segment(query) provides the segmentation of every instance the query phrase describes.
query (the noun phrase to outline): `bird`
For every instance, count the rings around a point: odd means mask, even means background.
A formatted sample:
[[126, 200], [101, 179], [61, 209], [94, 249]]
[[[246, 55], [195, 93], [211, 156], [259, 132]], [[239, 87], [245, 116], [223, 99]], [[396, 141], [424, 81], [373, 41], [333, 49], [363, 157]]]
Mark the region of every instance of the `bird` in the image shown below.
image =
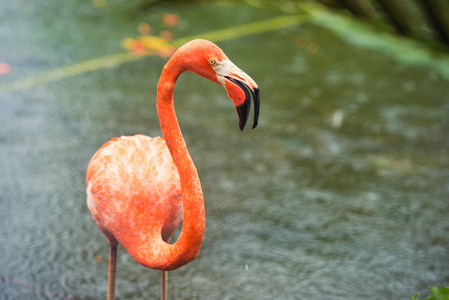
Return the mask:
[[[89, 162], [86, 174], [87, 205], [95, 222], [106, 238], [109, 245], [108, 293], [107, 300], [115, 299], [115, 287], [117, 248], [119, 244], [140, 264], [151, 269], [161, 270], [161, 299], [167, 299], [167, 272], [181, 267], [194, 260], [198, 255], [203, 239], [205, 227], [205, 216], [204, 199], [198, 173], [189, 153], [175, 114], [173, 95], [177, 79], [182, 73], [190, 71], [223, 86], [236, 108], [239, 120], [239, 127], [242, 132], [249, 117], [252, 98], [254, 105], [254, 117], [252, 129], [258, 125], [260, 105], [260, 96], [259, 87], [253, 79], [234, 64], [217, 45], [207, 40], [197, 39], [188, 42], [179, 48], [165, 64], [157, 85], [156, 104], [160, 127], [163, 137], [149, 137], [141, 134], [113, 138], [100, 147]], [[170, 244], [170, 238], [182, 220], [183, 224], [177, 242]]]

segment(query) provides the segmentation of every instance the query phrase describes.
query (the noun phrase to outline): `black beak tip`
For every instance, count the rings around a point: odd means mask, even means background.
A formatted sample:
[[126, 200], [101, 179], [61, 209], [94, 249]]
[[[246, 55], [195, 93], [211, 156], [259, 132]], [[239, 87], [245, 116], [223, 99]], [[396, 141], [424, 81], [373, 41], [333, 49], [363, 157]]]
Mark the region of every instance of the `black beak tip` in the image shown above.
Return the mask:
[[236, 107], [239, 118], [239, 127], [242, 132], [248, 120], [251, 104], [251, 96], [250, 94], [251, 92], [254, 103], [254, 121], [252, 127], [252, 129], [256, 128], [258, 124], [259, 113], [260, 107], [260, 93], [258, 88], [251, 89], [247, 85], [242, 82], [227, 76], [225, 78], [229, 80], [240, 87], [245, 94], [245, 102], [240, 105]]
[[250, 108], [250, 100], [246, 99], [244, 103], [236, 107], [239, 119], [239, 127], [242, 132], [247, 122]]
[[258, 124], [259, 115], [260, 107], [260, 92], [258, 88], [255, 88], [252, 94], [253, 94], [254, 106], [254, 119], [252, 127], [252, 129], [256, 128]]

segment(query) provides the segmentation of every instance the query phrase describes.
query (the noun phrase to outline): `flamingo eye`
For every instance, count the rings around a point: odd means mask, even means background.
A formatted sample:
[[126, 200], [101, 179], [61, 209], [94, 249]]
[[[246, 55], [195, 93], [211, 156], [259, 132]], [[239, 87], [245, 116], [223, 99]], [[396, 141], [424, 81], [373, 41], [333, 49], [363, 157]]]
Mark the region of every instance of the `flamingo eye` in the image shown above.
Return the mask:
[[208, 61], [208, 63], [212, 66], [216, 65], [217, 63], [217, 59], [215, 58], [210, 58]]

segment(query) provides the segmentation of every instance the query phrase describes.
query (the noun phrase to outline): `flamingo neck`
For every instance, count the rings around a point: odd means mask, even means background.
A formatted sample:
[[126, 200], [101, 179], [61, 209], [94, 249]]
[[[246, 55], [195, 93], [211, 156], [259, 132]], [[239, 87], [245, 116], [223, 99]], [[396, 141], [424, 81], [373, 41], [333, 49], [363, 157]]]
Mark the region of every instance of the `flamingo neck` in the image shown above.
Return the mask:
[[157, 109], [162, 133], [164, 137], [169, 150], [179, 173], [183, 197], [183, 221], [182, 230], [176, 243], [171, 245], [163, 241], [161, 236], [155, 237], [156, 241], [151, 241], [153, 249], [157, 250], [157, 259], [159, 266], [150, 266], [153, 268], [168, 270], [176, 269], [195, 259], [200, 249], [203, 238], [205, 227], [205, 218], [204, 201], [200, 183], [196, 168], [192, 160], [188, 151], [177, 120], [174, 108], [173, 95], [176, 82], [179, 75], [185, 71], [182, 66], [181, 58], [175, 56], [165, 65], [159, 81], [157, 91]]

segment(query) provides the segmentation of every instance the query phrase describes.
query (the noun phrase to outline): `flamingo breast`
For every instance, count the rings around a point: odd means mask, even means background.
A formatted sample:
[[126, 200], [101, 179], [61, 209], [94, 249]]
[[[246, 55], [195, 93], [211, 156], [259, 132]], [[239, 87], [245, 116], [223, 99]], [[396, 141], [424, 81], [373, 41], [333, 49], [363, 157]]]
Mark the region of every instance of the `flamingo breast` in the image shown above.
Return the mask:
[[142, 135], [124, 136], [112, 139], [101, 147], [90, 161], [87, 172], [87, 203], [95, 221], [106, 235], [111, 234], [125, 247], [150, 238], [155, 235], [160, 235], [167, 242], [182, 219], [182, 197], [179, 173], [168, 150], [164, 139], [160, 137], [152, 138]]

